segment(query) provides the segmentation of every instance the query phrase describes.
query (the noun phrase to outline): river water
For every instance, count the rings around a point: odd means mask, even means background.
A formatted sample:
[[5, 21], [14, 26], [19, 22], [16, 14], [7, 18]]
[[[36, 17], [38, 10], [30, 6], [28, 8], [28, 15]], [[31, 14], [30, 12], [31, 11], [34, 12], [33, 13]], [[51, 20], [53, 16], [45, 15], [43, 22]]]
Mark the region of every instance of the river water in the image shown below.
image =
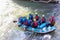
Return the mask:
[[[52, 15], [54, 15], [56, 19], [56, 26], [57, 28], [55, 32], [50, 34], [51, 36], [52, 34], [52, 39], [50, 40], [60, 40], [60, 26], [59, 28], [60, 24], [60, 2], [59, 4], [55, 4], [49, 3], [48, 4], [44, 3], [37, 3], [24, 1], [14, 0], [1, 0], [0, 5], [1, 5], [0, 8], [0, 39], [3, 40], [26, 40], [24, 38], [29, 36], [31, 33], [23, 31], [23, 29], [19, 28], [16, 23], [13, 23], [13, 20], [16, 20], [18, 17], [23, 15], [24, 16], [28, 16], [29, 12], [33, 12], [33, 14], [36, 10], [40, 16], [40, 18], [42, 14], [46, 14], [45, 15], [48, 21], [48, 18]], [[33, 38], [32, 37], [28, 39], [32, 40], [35, 38], [35, 40], [38, 40], [36, 39], [40, 40], [41, 35], [39, 36], [33, 36]], [[32, 39], [31, 39], [31, 38], [32, 38]]]

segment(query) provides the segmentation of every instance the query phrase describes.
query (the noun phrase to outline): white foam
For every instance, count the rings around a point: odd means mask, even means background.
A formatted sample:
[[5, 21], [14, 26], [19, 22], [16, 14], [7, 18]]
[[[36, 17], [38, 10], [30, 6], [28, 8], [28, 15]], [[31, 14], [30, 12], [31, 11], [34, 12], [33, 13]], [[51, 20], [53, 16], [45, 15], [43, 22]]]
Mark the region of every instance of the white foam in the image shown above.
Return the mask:
[[[51, 39], [51, 35], [47, 34], [43, 36], [43, 40], [49, 40]], [[48, 39], [46, 39], [46, 38], [47, 38]]]
[[[14, 36], [12, 35], [14, 38], [11, 38], [12, 40], [23, 40], [26, 36], [23, 31], [17, 31], [17, 30], [12, 31], [13, 31], [16, 36]], [[16, 37], [17, 36], [17, 37]]]

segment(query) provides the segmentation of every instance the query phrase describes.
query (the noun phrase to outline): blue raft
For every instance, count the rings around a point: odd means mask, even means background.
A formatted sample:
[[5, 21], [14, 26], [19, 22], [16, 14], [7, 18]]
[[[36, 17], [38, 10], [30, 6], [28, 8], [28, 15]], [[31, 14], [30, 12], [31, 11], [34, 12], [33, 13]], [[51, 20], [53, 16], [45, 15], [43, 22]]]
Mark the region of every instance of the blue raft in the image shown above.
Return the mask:
[[[48, 33], [53, 31], [57, 28], [54, 26], [50, 27], [52, 26], [46, 27], [47, 23], [44, 23], [40, 25], [39, 24], [37, 28], [34, 28], [30, 26], [27, 27], [27, 26], [23, 25], [19, 26], [22, 28], [26, 28], [26, 26], [28, 31], [30, 31], [38, 33]], [[20, 24], [18, 21], [18, 26]]]

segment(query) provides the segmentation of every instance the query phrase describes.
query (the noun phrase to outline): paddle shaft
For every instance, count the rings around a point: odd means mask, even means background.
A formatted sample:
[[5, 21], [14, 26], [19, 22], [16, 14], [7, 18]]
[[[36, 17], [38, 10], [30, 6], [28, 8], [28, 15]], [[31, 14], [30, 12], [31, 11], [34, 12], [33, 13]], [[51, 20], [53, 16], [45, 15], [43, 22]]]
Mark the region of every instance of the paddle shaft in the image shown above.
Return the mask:
[[13, 23], [16, 23], [18, 21], [14, 20]]

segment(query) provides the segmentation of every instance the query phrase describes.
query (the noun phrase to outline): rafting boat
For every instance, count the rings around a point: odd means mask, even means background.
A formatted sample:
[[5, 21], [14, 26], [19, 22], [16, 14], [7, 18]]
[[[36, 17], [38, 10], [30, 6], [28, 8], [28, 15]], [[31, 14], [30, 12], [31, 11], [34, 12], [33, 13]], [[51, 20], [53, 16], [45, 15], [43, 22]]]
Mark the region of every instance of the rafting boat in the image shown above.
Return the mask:
[[[36, 33], [49, 33], [49, 32], [52, 32], [56, 30], [56, 27], [54, 26], [51, 27], [50, 25], [48, 28], [46, 26], [47, 23], [43, 23], [44, 24], [38, 25], [38, 27], [37, 28], [33, 28], [32, 26], [27, 26], [23, 24], [23, 25], [19, 26], [20, 27], [24, 29], [26, 28], [26, 30], [31, 31], [31, 32], [36, 32]], [[20, 25], [20, 23], [18, 22], [18, 25]], [[27, 27], [27, 28], [26, 27]]]
[[[54, 26], [55, 22], [53, 21], [53, 23], [45, 22], [44, 20], [46, 19], [45, 19], [43, 14], [42, 21], [44, 21], [44, 22], [40, 22], [38, 15], [36, 15], [36, 17], [35, 17], [36, 19], [34, 19], [34, 21], [32, 19], [33, 19], [33, 15], [31, 14], [29, 16], [30, 16], [29, 19], [26, 19], [26, 17], [20, 17], [17, 23], [19, 27], [23, 28], [23, 29], [26, 29], [27, 31], [36, 32], [36, 33], [49, 33], [49, 32], [52, 32], [56, 30], [56, 27]], [[29, 25], [24, 24], [26, 23], [26, 21], [28, 22], [27, 24], [29, 24]], [[54, 19], [54, 17], [52, 17]], [[53, 25], [52, 27], [51, 25]], [[30, 22], [30, 21], [32, 21]], [[33, 25], [35, 25], [33, 26]], [[38, 19], [38, 20], [37, 20]], [[52, 20], [51, 20], [52, 21]], [[35, 24], [34, 24], [35, 23]], [[38, 25], [37, 24], [38, 24]], [[49, 24], [49, 25], [48, 24]], [[37, 25], [37, 26], [36, 25]], [[48, 26], [47, 26], [48, 25]], [[35, 27], [36, 26], [36, 27]]]

